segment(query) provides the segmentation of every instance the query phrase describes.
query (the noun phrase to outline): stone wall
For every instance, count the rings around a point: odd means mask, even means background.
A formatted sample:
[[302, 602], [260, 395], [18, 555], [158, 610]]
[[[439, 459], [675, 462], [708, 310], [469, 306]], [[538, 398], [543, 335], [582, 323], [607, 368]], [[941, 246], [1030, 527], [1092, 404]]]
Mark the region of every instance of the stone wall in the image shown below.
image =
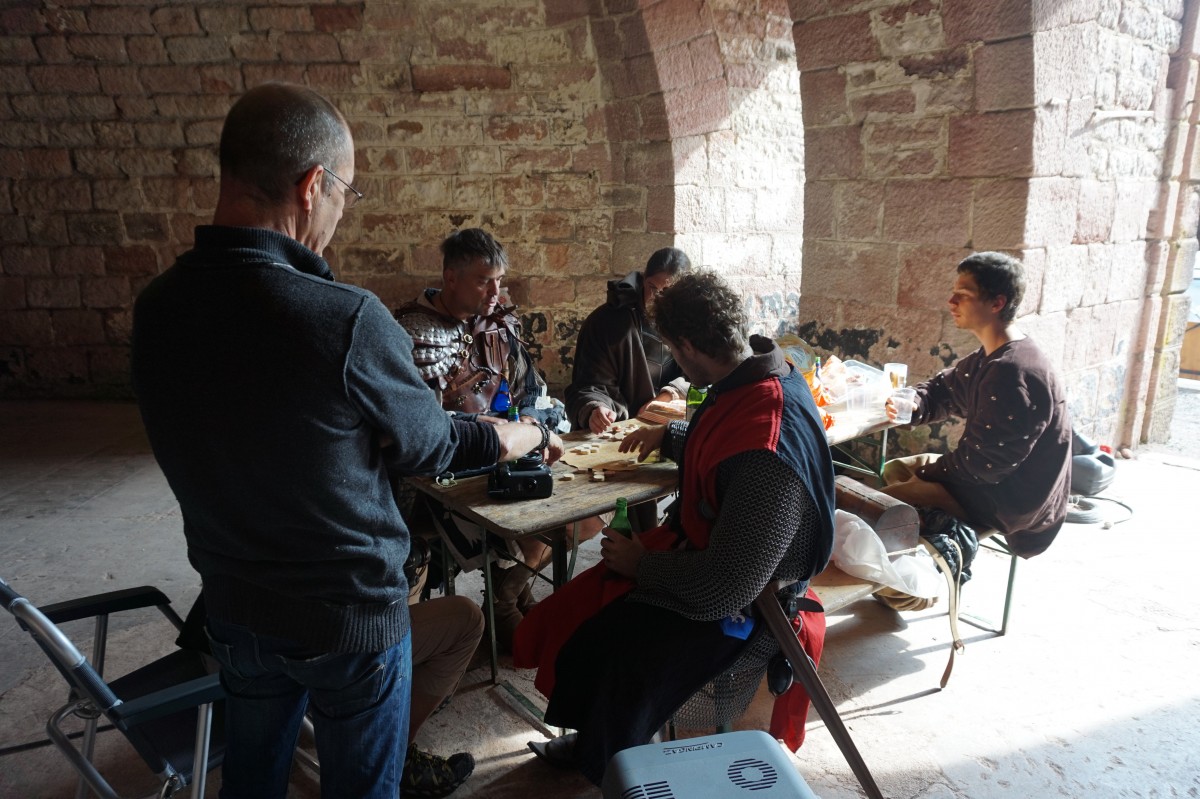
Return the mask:
[[346, 217], [328, 253], [339, 275], [397, 305], [439, 277], [438, 241], [454, 228], [477, 225], [491, 229], [512, 251], [511, 299], [519, 304], [539, 363], [556, 389], [568, 382], [573, 340], [584, 315], [604, 297], [604, 280], [638, 267], [658, 247], [676, 245], [737, 283], [762, 333], [798, 330], [823, 351], [870, 361], [905, 360], [914, 376], [931, 374], [975, 346], [950, 324], [944, 306], [955, 262], [972, 249], [1005, 249], [1023, 256], [1034, 278], [1021, 321], [1065, 367], [1073, 409], [1088, 433], [1124, 443], [1162, 435], [1173, 395], [1171, 359], [1177, 355], [1182, 288], [1195, 254], [1195, 28], [1182, 0], [993, 0], [573, 0], [422, 0], [289, 0], [251, 5], [210, 0], [160, 4], [25, 0], [0, 6], [0, 396], [126, 396], [130, 306], [139, 289], [190, 244], [192, 226], [208, 221], [216, 197], [216, 145], [224, 112], [245, 88], [273, 78], [307, 83], [333, 98], [351, 122], [358, 149], [357, 179], [368, 198]]
[[[1049, 5], [1012, 0], [984, 3], [965, 0], [793, 2], [806, 124], [808, 194], [801, 332], [827, 351], [872, 362], [907, 361], [912, 375], [927, 376], [977, 347], [975, 340], [954, 329], [944, 306], [956, 262], [972, 250], [997, 249], [1022, 257], [1031, 277], [1019, 325], [1037, 338], [1064, 373], [1076, 425], [1105, 442], [1141, 441], [1126, 419], [1146, 398], [1129, 374], [1151, 372], [1143, 340], [1152, 350], [1163, 337], [1154, 325], [1168, 257], [1189, 271], [1195, 228], [1165, 235], [1160, 228], [1169, 137], [1187, 134], [1188, 124], [1172, 126], [1169, 56], [1180, 49], [1183, 3], [1070, 0]], [[901, 442], [914, 449], [927, 445], [926, 436], [954, 441], [956, 429], [907, 433]]]

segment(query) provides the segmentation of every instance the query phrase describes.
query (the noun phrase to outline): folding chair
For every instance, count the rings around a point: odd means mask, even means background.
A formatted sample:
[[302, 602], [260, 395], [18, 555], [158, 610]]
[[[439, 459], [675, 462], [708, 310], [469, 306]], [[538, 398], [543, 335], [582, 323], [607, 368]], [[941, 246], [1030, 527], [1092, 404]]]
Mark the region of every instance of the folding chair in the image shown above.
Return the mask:
[[[119, 799], [118, 794], [91, 762], [98, 720], [101, 715], [124, 736], [160, 782], [156, 797], [171, 797], [191, 783], [193, 797], [203, 797], [207, 771], [220, 765], [224, 755], [223, 726], [219, 718], [223, 693], [217, 673], [210, 673], [200, 652], [179, 649], [109, 683], [102, 678], [109, 614], [155, 606], [179, 629], [183, 622], [169, 605], [170, 599], [153, 587], [138, 587], [58, 603], [37, 608], [0, 578], [0, 600], [25, 632], [29, 633], [71, 687], [67, 703], [52, 714], [46, 725], [47, 735], [81, 777], [76, 797], [83, 799], [89, 789], [104, 799]], [[85, 658], [57, 625], [84, 618], [95, 618], [92, 660]], [[61, 726], [71, 716], [84, 720], [85, 732], [81, 749], [77, 749]]]

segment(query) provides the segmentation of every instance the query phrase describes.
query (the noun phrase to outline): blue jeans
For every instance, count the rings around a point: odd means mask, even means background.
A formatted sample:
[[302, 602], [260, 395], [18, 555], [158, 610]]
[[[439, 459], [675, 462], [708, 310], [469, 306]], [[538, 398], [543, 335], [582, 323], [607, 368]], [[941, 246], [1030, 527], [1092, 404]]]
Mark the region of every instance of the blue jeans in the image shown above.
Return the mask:
[[221, 799], [284, 799], [301, 721], [310, 702], [321, 771], [321, 792], [324, 799], [347, 797], [358, 799], [397, 799], [409, 728], [411, 679], [411, 634], [385, 652], [340, 654], [316, 652], [289, 641], [257, 634], [244, 627], [208, 618], [208, 629], [212, 652], [221, 665], [221, 679], [227, 693], [226, 710], [227, 749], [222, 770]]

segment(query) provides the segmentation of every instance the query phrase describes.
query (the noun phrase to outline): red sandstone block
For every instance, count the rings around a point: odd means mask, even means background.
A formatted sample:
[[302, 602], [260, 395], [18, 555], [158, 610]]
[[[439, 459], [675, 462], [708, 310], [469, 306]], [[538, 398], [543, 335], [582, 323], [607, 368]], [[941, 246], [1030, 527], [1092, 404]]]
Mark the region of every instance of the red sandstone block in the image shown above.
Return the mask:
[[[29, 81], [25, 66], [6, 66], [0, 65], [0, 86], [4, 86], [10, 94], [25, 93], [32, 91], [32, 86]], [[0, 113], [7, 117], [6, 111], [0, 105]]]
[[409, 170], [414, 173], [453, 174], [459, 171], [460, 153], [457, 148], [449, 147], [435, 147], [431, 148], [411, 148], [406, 152]]
[[881, 53], [878, 41], [871, 30], [870, 16], [867, 12], [848, 15], [831, 17], [797, 23], [793, 29], [797, 52], [797, 60], [802, 73], [809, 70], [838, 66], [853, 62], [872, 61], [881, 58]]
[[715, 80], [664, 93], [663, 99], [671, 134], [675, 138], [706, 133], [722, 128], [730, 117], [730, 111], [728, 87], [723, 80]]
[[842, 241], [864, 241], [879, 240], [882, 230], [882, 220], [884, 181], [839, 181], [834, 188], [833, 218], [834, 222], [834, 237]]
[[849, 97], [849, 102], [851, 115], [854, 120], [861, 120], [870, 115], [903, 114], [912, 114], [916, 108], [916, 97], [910, 86], [888, 90], [868, 92], [856, 92]]
[[488, 46], [486, 42], [477, 40], [469, 40], [462, 37], [441, 37], [434, 41], [434, 57], [440, 60], [458, 62], [476, 62], [488, 60], [490, 55]]
[[144, 90], [141, 84], [138, 67], [132, 66], [117, 66], [99, 65], [97, 71], [101, 91], [108, 95], [142, 93]]
[[534, 211], [526, 214], [526, 229], [540, 241], [564, 240], [569, 239], [574, 233], [574, 223], [578, 215], [564, 212], [546, 211]]
[[548, 120], [535, 118], [492, 117], [487, 120], [484, 131], [486, 141], [496, 142], [527, 143], [533, 143], [540, 142], [549, 135]]
[[805, 151], [806, 179], [815, 180], [833, 178], [859, 178], [862, 174], [863, 161], [860, 126], [852, 125], [805, 129]]
[[164, 64], [168, 62], [166, 51], [163, 41], [156, 36], [128, 36], [126, 40], [126, 46], [129, 58], [132, 62], [142, 64]]
[[30, 308], [77, 308], [80, 303], [79, 280], [72, 278], [41, 278], [31, 277], [26, 280], [26, 291], [27, 301]]
[[310, 6], [268, 6], [249, 9], [249, 21], [252, 29], [271, 32], [276, 31], [310, 31], [314, 29], [314, 22]]
[[597, 143], [571, 149], [570, 170], [577, 173], [594, 172], [602, 182], [614, 182], [622, 179], [624, 172], [620, 165], [615, 162], [609, 145], [604, 143]]
[[199, 73], [195, 68], [188, 66], [164, 66], [144, 66], [141, 71], [141, 80], [146, 89], [153, 93], [168, 93], [195, 94], [199, 92], [200, 86], [200, 78]]
[[492, 66], [413, 66], [412, 71], [413, 90], [417, 92], [443, 92], [458, 89], [481, 89], [504, 90], [511, 88], [512, 77], [508, 68]]
[[544, 197], [544, 181], [543, 177], [525, 174], [508, 177], [496, 177], [494, 186], [496, 203], [503, 209], [537, 208], [542, 205]]
[[926, 149], [888, 152], [867, 152], [865, 173], [873, 178], [890, 177], [936, 177], [944, 175], [944, 166], [939, 159], [940, 152]]
[[38, 37], [34, 42], [39, 56], [38, 60], [43, 64], [68, 64], [75, 63], [77, 59], [68, 48], [66, 36], [60, 35]]
[[0, 10], [0, 31], [4, 31], [7, 35], [24, 34], [39, 34], [47, 32], [49, 29], [39, 10], [31, 6], [29, 7], [7, 8]]
[[[671, 90], [690, 85], [695, 81], [691, 73], [691, 60], [689, 51], [686, 43], [679, 43], [656, 52], [653, 59], [656, 76], [662, 90]], [[640, 69], [644, 72], [647, 65], [642, 64]], [[645, 93], [643, 90], [636, 93]]]
[[646, 189], [646, 229], [652, 231], [677, 231], [676, 216], [675, 190], [672, 186], [651, 186]]
[[281, 57], [286, 60], [306, 64], [314, 62], [338, 62], [342, 58], [337, 39], [330, 34], [318, 33], [285, 33], [279, 37], [278, 44]]
[[113, 276], [153, 275], [158, 273], [158, 257], [154, 249], [147, 245], [133, 245], [131, 246], [111, 246], [103, 248], [106, 275]]
[[834, 218], [835, 192], [838, 183], [834, 181], [821, 181], [809, 179], [805, 183], [804, 210], [804, 236], [816, 239], [832, 239], [835, 234]]
[[24, 153], [25, 174], [30, 177], [41, 178], [62, 177], [69, 176], [72, 172], [70, 152], [62, 148], [39, 148], [29, 150]]
[[[97, 310], [77, 308], [56, 310], [52, 317], [56, 343], [64, 343], [74, 346], [93, 344], [102, 344], [107, 342], [102, 313]], [[128, 302], [130, 298], [128, 296], [124, 299]]]
[[709, 32], [710, 28], [701, 10], [704, 5], [693, 0], [663, 0], [644, 7], [642, 15], [647, 35], [655, 49], [676, 43], [685, 42]]
[[207, 94], [230, 94], [241, 93], [244, 89], [240, 64], [217, 64], [200, 67], [201, 91]]
[[74, 35], [67, 38], [66, 42], [67, 50], [74, 56], [85, 61], [114, 62], [120, 63], [129, 60], [123, 37], [108, 35]]
[[607, 55], [614, 60], [621, 60], [650, 53], [654, 48], [649, 37], [644, 22], [639, 15], [631, 14], [620, 19], [618, 23], [617, 41], [618, 45], [617, 49]]
[[[718, 78], [725, 72], [726, 66], [720, 50], [720, 43], [715, 35], [710, 33], [688, 42], [687, 46], [691, 59], [691, 72], [697, 82], [701, 82]], [[755, 87], [763, 85], [757, 83]]]
[[162, 6], [154, 9], [151, 13], [151, 21], [160, 36], [185, 36], [200, 33], [201, 28], [197, 20], [194, 9], [181, 4]]
[[871, 121], [864, 125], [865, 142], [868, 149], [877, 150], [890, 150], [936, 147], [942, 143], [942, 131], [945, 124], [944, 118], [925, 119], [900, 120], [896, 119]]
[[307, 71], [308, 85], [325, 94], [336, 94], [355, 91], [361, 84], [362, 69], [357, 65], [342, 63], [325, 63], [323, 64], [310, 64]]
[[265, 34], [254, 34], [240, 33], [230, 37], [230, 47], [235, 58], [239, 61], [274, 61], [278, 56], [278, 51], [275, 41], [269, 36]]
[[248, 64], [244, 67], [245, 79], [248, 88], [270, 81], [281, 81], [297, 83], [304, 83], [305, 66], [301, 64], [260, 63], [262, 64]]
[[897, 261], [896, 247], [892, 244], [871, 244], [815, 240], [806, 248], [803, 261], [805, 286], [819, 287], [816, 293], [827, 298], [893, 305], [896, 300], [896, 283]]
[[950, 118], [949, 137], [949, 174], [956, 176], [1007, 177], [1030, 176], [1033, 172], [1033, 129], [1036, 115], [1033, 109], [954, 117]]
[[126, 178], [98, 180], [93, 181], [93, 207], [98, 210], [111, 211], [120, 211], [139, 207], [142, 202], [141, 194], [136, 183]]
[[571, 161], [571, 150], [565, 147], [547, 147], [509, 148], [505, 147], [501, 153], [504, 172], [523, 172], [546, 173], [567, 171]]
[[1033, 14], [1035, 5], [1027, 0], [990, 0], [983, 2], [976, 0], [942, 0], [942, 24], [948, 46], [953, 46], [964, 43], [993, 41], [1031, 34], [1034, 26]]
[[1035, 103], [1035, 76], [1033, 40], [1031, 36], [1008, 41], [986, 44], [974, 52], [976, 108], [980, 111], [989, 111], [1032, 107]]
[[28, 374], [38, 383], [45, 385], [63, 384], [64, 386], [81, 385], [88, 381], [88, 366], [86, 352], [83, 348], [66, 347], [56, 344], [52, 347], [30, 351], [27, 363]]
[[823, 69], [802, 72], [800, 78], [803, 118], [806, 126], [822, 126], [847, 122], [846, 78], [844, 74], [835, 69]]
[[245, 8], [238, 6], [229, 7], [204, 7], [197, 9], [200, 26], [209, 33], [226, 34], [238, 33], [248, 27], [248, 21]]
[[0, 250], [0, 266], [5, 274], [12, 276], [51, 275], [49, 252], [46, 247], [7, 246]]
[[0, 342], [9, 346], [49, 346], [53, 341], [53, 332], [49, 311], [40, 309], [19, 309], [0, 315]]
[[130, 213], [126, 212], [123, 216], [127, 238], [132, 241], [147, 241], [166, 242], [168, 225], [165, 215], [156, 213]]
[[52, 270], [56, 276], [98, 276], [104, 274], [104, 268], [103, 257], [101, 248], [93, 246], [65, 246], [53, 248], [50, 253]]
[[955, 270], [958, 263], [970, 253], [970, 248], [960, 248], [923, 245], [901, 245], [900, 250], [900, 261], [898, 306], [931, 310], [944, 310], [955, 279]]
[[971, 186], [967, 181], [939, 180], [892, 180], [887, 183], [884, 193], [884, 238], [890, 241], [910, 243], [925, 243], [964, 247], [970, 239], [969, 229]]
[[312, 11], [314, 27], [317, 31], [326, 32], [338, 32], [361, 29], [363, 24], [363, 4], [349, 6], [313, 7]]
[[21, 63], [25, 64], [38, 62], [41, 58], [32, 38], [25, 36], [0, 36], [0, 63]]
[[156, 33], [148, 7], [115, 7], [93, 6], [86, 11], [88, 30], [94, 33], [123, 35]]
[[196, 36], [179, 36], [166, 38], [166, 47], [169, 58], [175, 64], [186, 64], [216, 63], [228, 60], [231, 51], [228, 43], [224, 37]]
[[69, 215], [66, 221], [67, 229], [71, 244], [116, 244], [122, 242], [122, 228], [118, 214], [105, 212], [101, 213], [75, 214]]
[[15, 309], [22, 309], [27, 307], [25, 288], [25, 278], [19, 277], [8, 277], [0, 276], [0, 309], [10, 310]]
[[1026, 243], [1026, 222], [1029, 212], [1029, 186], [1026, 180], [987, 180], [976, 182], [971, 210], [972, 245], [978, 250], [1011, 250], [1023, 248]]
[[575, 208], [579, 209], [593, 207], [598, 201], [598, 188], [595, 180], [585, 176], [577, 176], [569, 175], [551, 175], [547, 177], [546, 186], [546, 204], [548, 208], [570, 209]]
[[77, 65], [63, 66], [56, 65], [52, 66], [30, 66], [29, 75], [35, 89], [40, 92], [55, 93], [91, 93], [99, 91], [100, 86], [95, 67], [90, 65]]
[[15, 184], [13, 192], [14, 204], [20, 209], [41, 210], [52, 209], [59, 212], [70, 211], [85, 211], [91, 209], [91, 194], [88, 180], [64, 178], [44, 180], [26, 180]]

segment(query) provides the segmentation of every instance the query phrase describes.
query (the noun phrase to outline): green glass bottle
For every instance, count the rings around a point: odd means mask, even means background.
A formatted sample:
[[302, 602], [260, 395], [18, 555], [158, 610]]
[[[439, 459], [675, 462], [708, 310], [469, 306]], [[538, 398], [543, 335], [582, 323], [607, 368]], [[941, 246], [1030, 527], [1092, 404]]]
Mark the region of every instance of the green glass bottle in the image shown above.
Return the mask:
[[689, 422], [692, 418], [697, 408], [702, 404], [706, 397], [707, 391], [707, 387], [699, 387], [693, 384], [689, 386], [686, 399], [685, 417]]
[[627, 505], [627, 499], [623, 497], [617, 497], [615, 505], [615, 509], [613, 517], [609, 524], [609, 528], [620, 533], [628, 538], [632, 538], [633, 532], [628, 516]]

